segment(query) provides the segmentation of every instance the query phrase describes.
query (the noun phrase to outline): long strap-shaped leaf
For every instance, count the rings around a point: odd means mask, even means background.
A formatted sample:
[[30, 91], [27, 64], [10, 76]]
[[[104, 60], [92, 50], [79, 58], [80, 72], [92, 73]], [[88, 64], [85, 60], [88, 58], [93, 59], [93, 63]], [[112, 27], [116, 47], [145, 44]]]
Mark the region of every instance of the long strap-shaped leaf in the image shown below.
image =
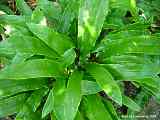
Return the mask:
[[105, 109], [104, 105], [101, 100], [99, 96], [93, 95], [88, 95], [90, 96], [86, 96], [83, 101], [84, 105], [83, 103], [84, 106], [83, 106], [85, 109], [86, 116], [87, 116], [89, 120], [112, 120], [111, 116], [110, 115], [106, 109]]
[[13, 97], [7, 98], [9, 99], [4, 99], [0, 100], [0, 118], [5, 117], [9, 115], [11, 115], [18, 112], [21, 108], [23, 104], [24, 103], [26, 98], [26, 94], [20, 94], [18, 95]]
[[68, 49], [73, 47], [73, 45], [70, 38], [64, 35], [60, 34], [56, 32], [52, 29], [48, 27], [35, 24], [28, 24], [28, 26], [31, 32], [33, 32], [33, 34], [35, 34], [38, 38], [42, 40], [49, 46], [57, 52], [57, 53], [62, 54]]
[[40, 120], [40, 118], [41, 118], [39, 114], [37, 116], [36, 111], [39, 106], [41, 102], [41, 101], [48, 91], [48, 88], [43, 88], [38, 90], [37, 90], [32, 93], [23, 105], [23, 107], [21, 108], [19, 113], [17, 114], [16, 119], [16, 120], [23, 119], [27, 119], [31, 120], [32, 119], [36, 120]]
[[[99, 86], [96, 82], [83, 80], [82, 84], [83, 82], [82, 87], [83, 87], [82, 92], [83, 95], [88, 95], [95, 94], [103, 90], [100, 88], [99, 87]], [[122, 97], [122, 103], [128, 107], [129, 108], [135, 111], [139, 111], [140, 109], [141, 108], [137, 105], [139, 104], [137, 104], [130, 98], [124, 95]]]
[[81, 0], [65, 0], [66, 4], [66, 5], [62, 14], [60, 18], [60, 21], [59, 30], [64, 33], [68, 32], [69, 29], [71, 25], [71, 23], [78, 15], [79, 5]]
[[60, 1], [56, 2], [54, 2], [47, 0], [37, 0], [37, 6], [41, 9], [48, 20], [50, 22], [54, 22], [54, 25], [56, 21], [57, 23], [57, 19], [58, 21], [61, 14], [61, 7], [60, 7], [58, 2]]
[[120, 89], [118, 85], [112, 76], [107, 70], [108, 69], [106, 69], [101, 66], [97, 64], [90, 64], [86, 65], [86, 68], [89, 73], [95, 78], [98, 84], [101, 88], [102, 89], [116, 102], [121, 105], [122, 105], [122, 97]]
[[26, 18], [24, 16], [10, 15], [1, 15], [0, 18], [0, 24], [6, 25], [10, 24], [8, 25], [17, 25], [15, 24], [20, 25], [24, 26], [26, 21]]
[[57, 58], [58, 56], [56, 52], [48, 46], [41, 40], [34, 37], [26, 36], [18, 35], [14, 35], [12, 36], [8, 39], [8, 43], [11, 44], [12, 47], [14, 47], [14, 49], [19, 51], [21, 53], [28, 53], [34, 55], [42, 55], [52, 58]]
[[114, 75], [120, 77], [117, 79], [130, 80], [134, 80], [146, 78], [150, 78], [155, 76], [159, 73], [160, 69], [159, 68], [159, 64], [154, 63], [150, 62], [149, 64], [144, 64], [146, 63], [142, 64], [131, 63], [121, 64], [105, 64], [104, 66], [109, 69], [113, 71], [112, 72]]
[[106, 16], [108, 12], [108, 10], [109, 0], [82, 0], [82, 3], [80, 7], [78, 21], [78, 31], [79, 45], [81, 49], [82, 53], [82, 55], [86, 55], [91, 49], [95, 44], [96, 40], [100, 33]]
[[45, 77], [58, 77], [60, 73], [62, 70], [62, 69], [59, 63], [51, 60], [43, 59], [38, 59], [36, 60], [31, 60], [17, 64], [14, 64], [7, 67], [0, 71], [0, 79], [17, 79], [15, 80], [22, 79], [34, 78]]
[[102, 41], [104, 42], [105, 56], [126, 54], [138, 54], [155, 55], [160, 55], [159, 43], [160, 44], [159, 36], [142, 35], [138, 36], [132, 36], [124, 37], [120, 37], [120, 39], [119, 40], [117, 36], [117, 39], [108, 39], [106, 35], [106, 38]]
[[43, 108], [42, 113], [42, 118], [43, 118], [53, 111], [53, 105], [54, 101], [53, 88], [49, 93], [49, 94]]
[[16, 6], [21, 13], [22, 15], [31, 16], [32, 12], [31, 8], [30, 8], [24, 0], [16, 0]]
[[82, 80], [81, 85], [81, 91], [83, 95], [86, 95], [95, 94], [101, 91], [102, 91], [102, 90], [96, 82], [86, 80]]
[[[64, 85], [66, 83], [62, 82], [65, 83], [62, 85], [59, 85], [55, 86], [59, 88], [55, 88], [54, 99], [54, 111], [55, 115], [57, 118], [57, 120], [74, 120], [75, 117], [78, 110], [78, 107], [80, 103], [81, 99], [81, 83], [82, 77], [83, 77], [81, 72], [77, 71], [73, 72], [69, 79], [68, 83], [67, 88], [63, 87], [66, 85]], [[61, 82], [60, 79], [59, 81]]]
[[1, 93], [0, 95], [0, 99], [4, 97], [6, 97], [17, 94], [17, 93], [33, 90], [35, 90], [46, 86], [47, 82], [46, 82], [47, 80], [43, 78], [40, 78], [36, 79], [27, 79], [19, 81], [20, 80], [8, 80], [4, 79], [0, 80], [0, 89]]

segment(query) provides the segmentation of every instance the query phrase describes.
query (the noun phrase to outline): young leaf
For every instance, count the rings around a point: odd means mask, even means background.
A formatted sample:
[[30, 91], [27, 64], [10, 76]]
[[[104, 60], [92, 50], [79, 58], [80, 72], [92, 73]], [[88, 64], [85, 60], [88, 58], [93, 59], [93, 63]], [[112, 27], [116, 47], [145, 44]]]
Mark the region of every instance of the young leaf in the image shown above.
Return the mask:
[[[55, 98], [54, 101], [54, 110], [55, 116], [56, 116], [58, 120], [74, 120], [75, 117], [78, 110], [78, 107], [80, 103], [81, 99], [81, 81], [83, 76], [81, 72], [77, 71], [76, 71], [72, 73], [68, 81], [68, 83], [67, 88], [63, 90], [62, 88], [58, 89], [58, 91], [55, 91], [54, 98]], [[63, 89], [63, 86], [62, 87]]]
[[62, 72], [62, 67], [61, 69], [60, 63], [50, 60], [44, 59], [38, 59], [36, 60], [31, 60], [27, 61], [17, 64], [15, 64], [8, 66], [2, 70], [0, 72], [0, 79], [27, 79], [31, 78], [48, 77], [57, 77], [61, 74], [59, 73]]
[[106, 16], [108, 12], [108, 10], [109, 0], [82, 0], [82, 3], [80, 7], [78, 19], [78, 32], [79, 46], [81, 50], [82, 54], [82, 55], [86, 55], [94, 46], [97, 39], [100, 33]]
[[89, 120], [112, 120], [111, 116], [110, 115], [106, 109], [105, 109], [104, 105], [101, 100], [99, 96], [93, 95], [89, 95], [85, 97], [83, 101], [83, 105], [85, 106], [83, 106], [85, 110], [86, 116], [87, 116]]
[[120, 105], [122, 105], [122, 97], [120, 89], [118, 85], [112, 76], [108, 71], [108, 70], [97, 64], [88, 64], [87, 66], [86, 64], [86, 69], [96, 80], [98, 84], [101, 88], [102, 89], [116, 102]]
[[72, 64], [74, 63], [76, 56], [76, 54], [73, 48], [69, 49], [64, 53], [64, 54], [60, 60], [60, 63], [61, 61], [63, 65], [61, 66], [67, 67]]

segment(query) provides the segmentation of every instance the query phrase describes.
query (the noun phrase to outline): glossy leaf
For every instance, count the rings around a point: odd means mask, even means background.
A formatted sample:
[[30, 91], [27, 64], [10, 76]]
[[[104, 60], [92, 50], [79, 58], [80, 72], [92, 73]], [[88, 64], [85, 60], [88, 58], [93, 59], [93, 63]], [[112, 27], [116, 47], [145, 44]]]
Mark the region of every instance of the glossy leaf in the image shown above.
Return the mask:
[[0, 18], [0, 24], [6, 25], [10, 24], [8, 25], [15, 25], [16, 24], [24, 26], [26, 21], [28, 21], [25, 19], [27, 18], [23, 16], [9, 15], [1, 15]]
[[57, 77], [59, 76], [61, 71], [62, 71], [62, 69], [59, 63], [51, 60], [43, 59], [38, 59], [36, 60], [31, 60], [23, 62], [18, 64], [14, 64], [7, 67], [0, 71], [0, 79], [26, 79], [31, 78], [48, 77]]
[[24, 0], [16, 0], [16, 6], [21, 13], [22, 15], [31, 16], [32, 12], [31, 8], [30, 8]]
[[[139, 36], [131, 36], [127, 38], [123, 38], [125, 37], [118, 39], [114, 40], [109, 39], [105, 38], [103, 42], [104, 42], [105, 46], [105, 55], [109, 55], [107, 56], [113, 55], [130, 54], [138, 54], [155, 55], [159, 55], [160, 51], [159, 53], [159, 46], [158, 46], [160, 43], [159, 37], [154, 36], [150, 36], [143, 35]], [[121, 47], [122, 46], [124, 47]]]
[[102, 90], [97, 83], [92, 81], [82, 80], [81, 85], [81, 91], [83, 95], [86, 95], [95, 94], [101, 91], [102, 91]]
[[121, 105], [122, 105], [122, 97], [120, 89], [118, 85], [112, 76], [111, 73], [108, 72], [108, 70], [97, 64], [88, 64], [86, 67], [87, 71], [95, 78], [98, 84], [101, 88], [102, 89], [106, 92], [107, 95], [108, 93], [108, 97], [109, 96], [116, 102]]
[[136, 105], [138, 104], [133, 101], [133, 100], [128, 97], [124, 95], [123, 98], [123, 104], [127, 106], [127, 108], [128, 106], [130, 110], [131, 109], [135, 111], [138, 111], [138, 113], [141, 109], [139, 105]]
[[28, 24], [29, 29], [40, 39], [43, 41], [50, 47], [57, 52], [57, 53], [62, 54], [68, 49], [73, 47], [73, 45], [70, 38], [67, 36], [60, 34], [56, 32], [52, 29], [48, 27], [35, 24]]
[[93, 95], [88, 95], [90, 96], [86, 96], [83, 101], [84, 106], [83, 106], [85, 109], [85, 113], [88, 119], [91, 120], [112, 120], [111, 116], [110, 115], [107, 110], [108, 109], [105, 109], [104, 105], [101, 100], [99, 96]]
[[54, 101], [54, 97], [53, 93], [54, 95], [53, 90], [50, 90], [50, 92], [44, 105], [42, 112], [42, 118], [43, 118], [53, 111], [54, 107], [53, 109], [54, 104], [53, 106]]
[[8, 41], [14, 49], [20, 52], [20, 53], [36, 55], [42, 55], [56, 59], [54, 58], [58, 57], [57, 53], [52, 49], [49, 47], [42, 41], [41, 40], [34, 37], [27, 36], [17, 35], [13, 35], [15, 36], [11, 36], [8, 40]]
[[76, 120], [84, 120], [84, 119], [80, 112], [78, 111], [76, 116], [75, 119]]
[[78, 32], [79, 46], [81, 50], [83, 56], [87, 54], [93, 48], [98, 37], [100, 33], [106, 16], [108, 12], [108, 10], [109, 0], [91, 0], [93, 1], [87, 0], [82, 0], [82, 2], [80, 6], [79, 14], [78, 19]]
[[27, 100], [23, 105], [23, 106], [20, 111], [16, 117], [16, 120], [23, 119], [33, 119], [37, 120], [41, 118], [40, 116], [35, 113], [34, 112], [36, 111], [40, 104], [42, 99], [46, 94], [48, 90], [47, 88], [44, 88], [37, 90], [32, 93]]
[[74, 63], [76, 56], [76, 54], [73, 48], [69, 49], [66, 51], [62, 57], [62, 59], [61, 57], [59, 61], [63, 64], [64, 67], [68, 67], [70, 65]]
[[41, 9], [37, 7], [37, 9], [36, 7], [32, 14], [31, 18], [32, 22], [33, 22], [37, 24], [42, 24], [42, 23], [46, 18], [44, 15], [44, 14]]
[[7, 14], [13, 15], [14, 13], [8, 6], [4, 5], [1, 3], [0, 4], [0, 10], [6, 13]]
[[61, 8], [58, 3], [59, 2], [54, 2], [47, 0], [38, 0], [37, 4], [39, 8], [43, 11], [44, 15], [47, 17], [50, 22], [57, 22], [57, 19], [58, 21], [61, 14]]
[[80, 85], [83, 75], [82, 77], [82, 73], [78, 71], [76, 71], [72, 73], [68, 81], [68, 83], [67, 88], [64, 88], [64, 86], [62, 86], [58, 89], [55, 89], [54, 100], [54, 111], [55, 115], [58, 120], [74, 120], [75, 117], [78, 110], [78, 107], [80, 103], [81, 99], [81, 83]]
[[0, 56], [3, 57], [3, 56], [9, 58], [13, 58], [16, 53], [16, 52], [11, 45], [7, 40], [3, 40], [5, 41], [0, 42]]
[[11, 115], [18, 112], [21, 108], [24, 102], [25, 102], [26, 96], [25, 95], [27, 94], [19, 94], [19, 95], [12, 97], [11, 97], [7, 99], [1, 99], [0, 102], [0, 117], [2, 118], [3, 117], [7, 117], [5, 116]]
[[59, 25], [60, 23], [59, 28], [60, 32], [65, 33], [67, 33], [73, 21], [78, 15], [79, 8], [80, 2], [82, 0], [66, 0], [65, 3], [66, 7], [65, 5], [64, 8], [62, 15], [60, 16], [60, 20], [59, 20], [60, 22]]
[[105, 98], [103, 102], [110, 115], [111, 117], [112, 115], [112, 119], [115, 120], [121, 120], [118, 115], [116, 111], [115, 107], [114, 107], [112, 102], [106, 99]]
[[146, 63], [142, 64], [131, 63], [121, 64], [107, 64], [103, 65], [106, 66], [109, 70], [110, 68], [110, 72], [112, 69], [112, 72], [115, 76], [120, 77], [116, 79], [130, 80], [134, 80], [139, 79], [148, 78], [156, 76], [159, 71], [159, 67], [155, 65], [157, 64], [155, 62], [155, 64], [151, 62], [150, 63], [146, 64], [148, 63], [144, 64]]
[[20, 80], [9, 80], [3, 79], [5, 80], [1, 79], [0, 82], [0, 99], [4, 97], [6, 97], [17, 94], [17, 93], [29, 91], [38, 89], [46, 86], [47, 82], [46, 83], [46, 79], [42, 78], [43, 79], [39, 78], [36, 78], [38, 79], [27, 79], [19, 81]]
[[33, 56], [33, 54], [29, 53], [23, 53], [17, 52], [15, 56], [13, 58], [11, 62], [11, 64], [17, 64], [21, 62], [23, 62], [27, 59]]

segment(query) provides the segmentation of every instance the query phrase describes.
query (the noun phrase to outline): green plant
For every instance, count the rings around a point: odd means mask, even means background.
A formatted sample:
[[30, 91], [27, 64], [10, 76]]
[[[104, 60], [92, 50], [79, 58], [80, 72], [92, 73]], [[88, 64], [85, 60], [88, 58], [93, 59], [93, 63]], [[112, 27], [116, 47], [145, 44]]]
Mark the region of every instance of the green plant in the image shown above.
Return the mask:
[[[42, 0], [37, 0], [37, 7], [33, 10], [22, 0], [16, 0], [17, 7], [21, 15], [0, 15], [0, 23], [1, 27], [7, 29], [1, 32], [4, 39], [0, 44], [0, 54], [3, 59], [5, 58], [4, 68], [0, 72], [0, 117], [2, 117], [16, 113], [16, 120], [34, 120], [49, 119], [56, 120], [120, 120], [120, 114], [116, 111], [116, 107], [124, 105], [130, 109], [129, 110], [138, 112], [141, 108], [132, 98], [124, 94], [124, 82], [129, 81], [138, 88], [143, 88], [147, 95], [153, 95], [159, 101], [160, 84], [158, 75], [160, 71], [159, 65], [160, 47], [160, 36], [157, 32], [153, 34], [148, 28], [153, 22], [148, 18], [144, 18], [138, 14], [139, 11], [135, 0], [60, 0], [57, 2]], [[126, 16], [127, 12], [130, 14]]]

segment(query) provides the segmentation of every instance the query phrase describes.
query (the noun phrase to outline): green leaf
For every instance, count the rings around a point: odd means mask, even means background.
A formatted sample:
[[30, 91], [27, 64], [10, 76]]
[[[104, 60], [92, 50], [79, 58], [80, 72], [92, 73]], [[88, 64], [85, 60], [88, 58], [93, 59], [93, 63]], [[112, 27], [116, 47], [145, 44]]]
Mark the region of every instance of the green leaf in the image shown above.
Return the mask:
[[52, 112], [54, 108], [53, 109], [54, 103], [53, 105], [54, 101], [54, 97], [53, 90], [54, 89], [50, 90], [50, 92], [44, 105], [42, 112], [42, 118], [46, 117], [48, 114]]
[[96, 80], [98, 84], [108, 95], [109, 96], [116, 102], [120, 105], [122, 105], [122, 97], [120, 89], [118, 85], [112, 76], [108, 71], [108, 70], [97, 64], [88, 64], [87, 66], [86, 64], [86, 69]]
[[21, 62], [23, 62], [27, 59], [33, 56], [33, 54], [29, 53], [23, 53], [17, 52], [13, 59], [12, 58], [11, 64], [17, 64]]
[[106, 58], [102, 60], [104, 62], [102, 63], [109, 64], [122, 64], [133, 63], [142, 64], [146, 63], [150, 63], [149, 59], [144, 56], [129, 55], [118, 55], [116, 56], [111, 56]]
[[19, 81], [20, 80], [8, 80], [4, 79], [0, 80], [0, 99], [6, 97], [17, 94], [17, 93], [29, 91], [38, 89], [46, 86], [47, 84], [46, 79], [42, 78], [43, 79], [39, 78], [36, 78], [38, 79], [27, 79]]
[[83, 116], [81, 115], [80, 111], [78, 111], [76, 116], [74, 120], [84, 120]]
[[43, 59], [39, 59], [35, 60], [31, 60], [27, 61], [17, 64], [15, 64], [8, 66], [2, 70], [0, 72], [0, 79], [27, 79], [31, 78], [48, 77], [57, 77], [61, 74], [59, 73], [62, 72], [62, 68], [59, 63], [51, 60]]
[[31, 31], [40, 39], [43, 41], [50, 47], [54, 50], [61, 55], [62, 54], [68, 49], [73, 48], [73, 43], [72, 43], [70, 38], [69, 37], [62, 34], [60, 34], [56, 32], [52, 29], [48, 27], [39, 25], [38, 24], [28, 23], [28, 26], [30, 30]]
[[6, 5], [4, 5], [0, 3], [0, 10], [6, 13], [7, 14], [13, 15], [15, 13]]
[[4, 40], [0, 42], [0, 56], [2, 57], [13, 58], [16, 53], [16, 52], [11, 45], [7, 40]]
[[12, 97], [11, 97], [7, 99], [1, 99], [0, 102], [0, 115], [1, 119], [3, 117], [7, 117], [5, 116], [11, 115], [18, 112], [21, 108], [23, 104], [24, 103], [26, 98], [26, 94], [19, 94], [19, 95]]
[[102, 90], [96, 82], [92, 81], [82, 80], [81, 85], [81, 91], [83, 95], [86, 95], [95, 94], [101, 91], [102, 91]]
[[61, 14], [61, 8], [58, 3], [59, 2], [54, 2], [47, 0], [38, 0], [37, 6], [42, 10], [44, 14], [50, 22], [57, 22], [54, 20], [59, 20], [59, 18]]
[[118, 64], [105, 64], [104, 66], [111, 71], [112, 71], [112, 72], [116, 77], [117, 75], [116, 79], [123, 80], [135, 80], [139, 79], [150, 78], [156, 76], [159, 72], [160, 68], [159, 70], [158, 64], [150, 62], [148, 63], [140, 64], [134, 63]]
[[117, 114], [115, 107], [114, 107], [112, 102], [104, 98], [103, 101], [105, 106], [113, 120], [120, 120], [120, 119]]
[[74, 120], [75, 117], [78, 110], [78, 107], [80, 103], [81, 99], [81, 81], [83, 76], [81, 72], [77, 71], [76, 71], [72, 73], [68, 81], [68, 83], [67, 88], [63, 87], [65, 86], [63, 85], [58, 89], [55, 88], [54, 101], [54, 110], [55, 116], [56, 116], [58, 120]]
[[83, 105], [85, 106], [83, 106], [85, 110], [85, 113], [89, 120], [112, 120], [111, 116], [110, 115], [106, 109], [105, 109], [104, 105], [101, 100], [99, 96], [93, 95], [90, 95], [86, 96], [83, 100]]
[[138, 36], [131, 36], [113, 39], [108, 39], [106, 35], [106, 37], [103, 41], [104, 45], [105, 55], [108, 56], [114, 55], [129, 54], [137, 54], [154, 55], [158, 55], [160, 54], [160, 50], [158, 45], [160, 44], [160, 41], [158, 36], [142, 35]]
[[78, 21], [78, 32], [79, 46], [81, 50], [82, 54], [83, 55], [85, 56], [94, 46], [98, 37], [100, 33], [106, 16], [108, 12], [108, 10], [109, 0], [82, 0], [82, 3], [80, 7]]
[[76, 56], [76, 54], [73, 48], [69, 49], [64, 53], [64, 54], [60, 60], [60, 61], [62, 64], [62, 66], [67, 67], [72, 64], [74, 63]]
[[129, 109], [139, 112], [141, 110], [140, 106], [131, 99], [128, 97], [124, 95], [123, 98], [123, 104], [127, 106], [128, 108], [129, 106]]
[[81, 0], [66, 0], [65, 3], [66, 1], [66, 6], [63, 7], [65, 7], [62, 14], [59, 19], [60, 23], [59, 28], [60, 32], [65, 33], [67, 33], [71, 25], [73, 20], [78, 16], [79, 7], [80, 3]]
[[7, 25], [20, 25], [24, 26], [26, 21], [28, 21], [25, 19], [27, 18], [23, 16], [11, 15], [0, 15], [0, 24]]
[[39, 24], [41, 24], [41, 22], [45, 21], [46, 17], [44, 15], [42, 11], [39, 7], [36, 7], [32, 14], [31, 21], [32, 19], [32, 22]]
[[37, 90], [32, 93], [28, 98], [26, 102], [23, 104], [23, 106], [20, 111], [16, 117], [16, 120], [25, 119], [34, 120], [32, 119], [37, 120], [41, 118], [38, 114], [37, 116], [35, 112], [36, 111], [40, 104], [42, 99], [46, 94], [48, 92], [48, 88], [43, 88], [38, 90]]
[[37, 38], [28, 36], [20, 35], [14, 35], [10, 37], [9, 37], [8, 41], [15, 50], [21, 52], [19, 53], [29, 54], [27, 53], [34, 55], [43, 55], [51, 58], [55, 58], [54, 59], [58, 57], [57, 53], [52, 49], [46, 45], [43, 41]]
[[31, 8], [30, 8], [24, 0], [16, 0], [16, 6], [22, 15], [31, 16], [32, 12]]

